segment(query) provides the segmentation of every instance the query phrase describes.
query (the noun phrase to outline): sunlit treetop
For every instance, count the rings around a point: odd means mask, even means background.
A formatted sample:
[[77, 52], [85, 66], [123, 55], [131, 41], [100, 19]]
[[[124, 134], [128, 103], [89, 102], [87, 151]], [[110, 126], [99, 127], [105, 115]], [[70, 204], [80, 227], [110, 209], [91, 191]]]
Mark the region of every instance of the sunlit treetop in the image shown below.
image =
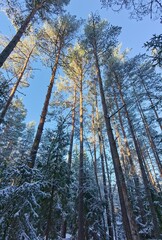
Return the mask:
[[69, 0], [23, 0], [25, 1], [17, 0], [10, 0], [6, 1], [0, 0], [0, 6], [3, 11], [5, 11], [7, 15], [12, 21], [15, 26], [20, 27], [25, 18], [28, 16], [29, 12], [31, 12], [35, 9], [37, 9], [37, 13], [33, 19], [39, 21], [40, 19], [43, 20], [47, 19], [52, 18], [54, 14], [58, 14], [64, 11], [63, 8], [71, 1]]

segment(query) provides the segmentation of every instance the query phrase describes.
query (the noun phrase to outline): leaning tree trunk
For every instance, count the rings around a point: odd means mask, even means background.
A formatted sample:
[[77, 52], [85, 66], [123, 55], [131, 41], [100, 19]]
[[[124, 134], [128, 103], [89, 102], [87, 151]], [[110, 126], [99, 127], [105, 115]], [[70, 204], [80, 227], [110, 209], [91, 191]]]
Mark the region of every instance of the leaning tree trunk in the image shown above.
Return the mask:
[[20, 40], [22, 36], [26, 30], [29, 24], [34, 17], [37, 12], [42, 6], [42, 4], [38, 4], [40, 5], [37, 5], [37, 7], [35, 7], [27, 17], [20, 28], [17, 32], [13, 38], [1, 53], [0, 56], [0, 67], [2, 67], [2, 66], [6, 60], [12, 52], [14, 48], [15, 48], [17, 44]]
[[5, 116], [12, 101], [16, 91], [21, 81], [25, 71], [29, 62], [29, 61], [34, 49], [34, 47], [33, 47], [24, 63], [24, 65], [20, 73], [17, 81], [14, 85], [12, 89], [8, 99], [5, 106], [4, 107], [1, 113], [0, 118], [0, 125], [3, 121]]
[[84, 221], [84, 205], [83, 200], [84, 194], [83, 190], [84, 182], [84, 177], [83, 162], [84, 158], [83, 149], [83, 85], [83, 78], [81, 75], [80, 84], [80, 156], [79, 163], [80, 161], [79, 168], [79, 192], [78, 214], [78, 240], [85, 240], [85, 236]]
[[110, 145], [110, 148], [114, 165], [114, 167], [116, 178], [118, 188], [120, 203], [121, 204], [122, 216], [125, 230], [126, 236], [128, 240], [139, 240], [139, 237], [136, 223], [135, 222], [133, 213], [128, 196], [127, 190], [124, 177], [122, 170], [118, 153], [116, 143], [114, 138], [113, 131], [111, 125], [110, 118], [108, 114], [106, 102], [104, 93], [103, 86], [100, 69], [98, 59], [97, 50], [96, 52], [97, 47], [94, 47], [94, 51], [95, 63], [97, 75], [100, 91], [101, 98], [103, 111], [104, 115], [107, 133]]
[[116, 75], [117, 74], [114, 74], [121, 99], [124, 106], [125, 112], [127, 118], [130, 131], [132, 136], [136, 151], [141, 172], [143, 181], [145, 188], [145, 190], [150, 207], [151, 212], [152, 216], [152, 218], [154, 226], [154, 233], [155, 237], [159, 237], [160, 230], [159, 229], [159, 224], [158, 222], [156, 213], [154, 205], [151, 194], [149, 187], [149, 181], [148, 181], [144, 166], [142, 158], [142, 155], [141, 150], [139, 146], [137, 138], [136, 138], [132, 123], [127, 109], [126, 103], [124, 99], [120, 84]]
[[55, 62], [54, 66], [52, 70], [52, 73], [46, 96], [43, 108], [42, 110], [40, 119], [36, 134], [32, 147], [30, 155], [31, 159], [28, 164], [29, 166], [29, 167], [33, 168], [35, 164], [35, 161], [37, 153], [41, 139], [42, 134], [43, 132], [43, 128], [45, 123], [46, 117], [48, 110], [49, 103], [55, 78], [58, 65], [60, 56], [61, 49], [59, 49], [58, 54], [56, 56]]

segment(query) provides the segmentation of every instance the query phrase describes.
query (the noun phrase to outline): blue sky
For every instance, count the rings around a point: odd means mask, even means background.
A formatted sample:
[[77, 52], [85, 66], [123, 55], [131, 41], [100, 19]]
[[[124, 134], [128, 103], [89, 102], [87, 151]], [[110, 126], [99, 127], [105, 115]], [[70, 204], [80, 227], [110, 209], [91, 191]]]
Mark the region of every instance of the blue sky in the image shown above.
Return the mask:
[[[119, 37], [119, 41], [122, 42], [123, 49], [128, 48], [132, 48], [130, 55], [131, 57], [139, 53], [143, 53], [146, 51], [143, 47], [144, 42], [150, 39], [153, 34], [160, 34], [162, 29], [162, 24], [160, 24], [160, 20], [153, 21], [148, 17], [141, 21], [137, 21], [129, 18], [129, 12], [124, 10], [118, 14], [113, 12], [111, 10], [101, 9], [101, 5], [100, 0], [71, 0], [70, 4], [67, 9], [73, 14], [86, 19], [91, 12], [96, 12], [96, 11], [100, 14], [102, 18], [107, 19], [111, 24], [116, 25], [122, 27], [122, 32]], [[24, 100], [25, 106], [28, 110], [27, 121], [35, 120], [38, 123], [46, 92], [50, 77], [50, 72], [42, 69], [34, 73], [34, 79], [30, 79], [30, 88], [21, 90], [26, 94], [26, 97], [22, 96]], [[4, 34], [8, 34], [12, 35], [14, 32], [9, 20], [6, 17], [3, 12], [0, 12], [0, 32]]]

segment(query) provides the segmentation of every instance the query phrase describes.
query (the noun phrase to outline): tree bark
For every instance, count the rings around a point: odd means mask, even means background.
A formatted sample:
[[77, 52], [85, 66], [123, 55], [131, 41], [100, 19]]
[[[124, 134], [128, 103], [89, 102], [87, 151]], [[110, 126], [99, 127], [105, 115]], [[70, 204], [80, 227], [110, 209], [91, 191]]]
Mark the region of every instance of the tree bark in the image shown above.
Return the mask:
[[72, 111], [72, 127], [70, 139], [70, 144], [68, 154], [68, 158], [69, 170], [71, 170], [72, 157], [73, 143], [75, 128], [75, 120], [76, 104], [76, 84], [74, 83], [75, 84], [74, 89], [74, 99]]
[[115, 209], [114, 205], [113, 194], [111, 182], [110, 173], [108, 166], [108, 162], [106, 152], [104, 140], [103, 135], [102, 133], [102, 140], [103, 148], [104, 156], [106, 167], [107, 176], [108, 180], [109, 188], [109, 196], [111, 207], [112, 221], [114, 233], [114, 236], [115, 240], [117, 240], [116, 222], [115, 217]]
[[148, 125], [147, 120], [144, 114], [140, 103], [136, 95], [135, 88], [134, 91], [136, 99], [138, 110], [139, 112], [144, 125], [145, 129], [150, 145], [151, 148], [153, 152], [157, 165], [159, 169], [159, 171], [162, 177], [162, 164], [159, 157], [156, 147]]
[[0, 123], [1, 125], [3, 121], [7, 111], [12, 101], [16, 91], [20, 83], [26, 69], [29, 62], [29, 61], [34, 49], [34, 47], [33, 47], [28, 56], [20, 73], [18, 79], [14, 85], [11, 91], [8, 99], [5, 106], [4, 107], [1, 113], [0, 118]]
[[95, 122], [94, 111], [94, 107], [93, 105], [92, 116], [92, 123], [93, 139], [93, 149], [94, 155], [93, 153], [94, 157], [93, 155], [94, 161], [93, 159], [94, 170], [95, 176], [97, 187], [99, 192], [100, 200], [102, 200], [101, 192], [98, 179], [97, 166], [97, 162], [96, 147], [96, 143], [95, 128]]
[[36, 134], [32, 147], [30, 155], [31, 159], [28, 163], [28, 166], [32, 168], [34, 167], [37, 153], [41, 139], [42, 133], [43, 133], [43, 129], [45, 122], [46, 117], [48, 110], [49, 103], [53, 87], [55, 78], [58, 65], [60, 56], [61, 49], [59, 49], [58, 54], [56, 56], [55, 62], [54, 66], [52, 70], [52, 73], [49, 86], [48, 87], [47, 93], [45, 99], [44, 105], [42, 110], [40, 119]]
[[146, 94], [151, 104], [151, 108], [152, 108], [156, 117], [156, 119], [158, 123], [161, 130], [162, 132], [162, 125], [159, 120], [160, 120], [160, 118], [157, 112], [154, 104], [151, 97], [146, 85], [142, 79], [141, 80], [141, 81], [146, 92]]
[[126, 103], [124, 99], [120, 84], [118, 80], [118, 78], [114, 72], [114, 74], [115, 78], [119, 92], [122, 102], [122, 103], [124, 106], [125, 112], [128, 122], [128, 123], [133, 140], [135, 147], [139, 163], [142, 175], [143, 182], [145, 187], [145, 191], [147, 196], [150, 207], [151, 212], [154, 226], [154, 233], [155, 237], [159, 237], [160, 230], [159, 229], [159, 224], [157, 219], [156, 212], [154, 206], [154, 205], [151, 194], [149, 187], [149, 182], [147, 178], [147, 177], [143, 163], [142, 157], [141, 150], [139, 146], [137, 138], [136, 138], [132, 123], [127, 109]]
[[110, 119], [108, 115], [105, 97], [104, 93], [103, 86], [100, 69], [98, 59], [96, 43], [94, 46], [94, 54], [97, 77], [99, 85], [101, 98], [103, 111], [104, 112], [104, 116], [106, 127], [108, 138], [109, 140], [111, 153], [114, 165], [115, 172], [117, 183], [122, 213], [123, 220], [126, 236], [128, 240], [139, 240], [138, 230], [134, 219], [133, 213], [128, 197], [125, 181], [122, 170], [118, 153], [117, 148], [112, 129]]
[[[124, 139], [125, 146], [126, 148], [126, 152], [128, 160], [129, 165], [130, 163], [131, 171], [131, 175], [133, 175], [133, 177], [135, 188], [137, 200], [139, 209], [140, 209], [140, 213], [143, 225], [146, 221], [145, 216], [143, 202], [141, 198], [141, 194], [139, 190], [140, 188], [139, 183], [139, 179], [137, 175], [135, 165], [132, 158], [131, 153], [131, 152], [128, 141], [125, 129], [124, 128], [122, 116], [119, 110], [118, 112], [118, 116], [120, 124], [120, 125]], [[116, 108], [119, 109], [119, 106], [116, 94], [114, 87], [113, 86], [114, 101], [115, 99]]]
[[98, 125], [98, 136], [100, 152], [101, 163], [102, 171], [102, 175], [104, 191], [104, 195], [106, 211], [107, 227], [108, 227], [109, 237], [110, 240], [113, 240], [114, 236], [113, 235], [113, 231], [111, 219], [110, 214], [111, 214], [110, 211], [109, 200], [108, 196], [108, 192], [106, 180], [105, 170], [104, 159], [104, 155], [102, 141], [102, 137], [100, 125], [99, 115], [97, 103], [97, 98], [96, 100], [96, 116], [97, 120], [96, 118]]
[[79, 161], [80, 159], [79, 170], [79, 195], [78, 212], [78, 240], [85, 240], [85, 236], [84, 219], [84, 202], [83, 204], [84, 192], [83, 188], [84, 186], [84, 173], [83, 164], [84, 160], [83, 143], [83, 82], [83, 78], [81, 75], [80, 84], [80, 156]]

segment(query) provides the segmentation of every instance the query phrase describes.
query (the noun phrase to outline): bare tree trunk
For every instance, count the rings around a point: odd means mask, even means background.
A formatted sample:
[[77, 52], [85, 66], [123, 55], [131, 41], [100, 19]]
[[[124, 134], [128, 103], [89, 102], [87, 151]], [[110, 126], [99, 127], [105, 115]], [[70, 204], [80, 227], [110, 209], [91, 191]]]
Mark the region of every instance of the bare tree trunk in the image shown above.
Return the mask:
[[95, 61], [97, 76], [99, 84], [101, 98], [102, 104], [106, 126], [107, 133], [110, 145], [111, 152], [114, 165], [115, 172], [117, 183], [118, 188], [119, 196], [122, 212], [123, 221], [125, 230], [126, 236], [128, 240], [139, 240], [139, 238], [137, 226], [135, 222], [133, 213], [132, 208], [129, 201], [128, 196], [127, 190], [120, 162], [116, 144], [113, 133], [111, 125], [110, 118], [108, 115], [105, 97], [104, 93], [103, 86], [100, 69], [98, 60], [98, 56], [96, 51], [97, 47], [94, 47], [94, 53]]
[[0, 124], [2, 123], [8, 109], [12, 101], [16, 91], [21, 81], [25, 71], [29, 62], [29, 61], [34, 49], [34, 47], [33, 47], [24, 63], [24, 65], [19, 75], [18, 79], [14, 85], [11, 91], [8, 99], [5, 106], [4, 107], [1, 113], [0, 118]]
[[61, 49], [59, 49], [58, 54], [56, 56], [55, 63], [53, 69], [52, 68], [52, 73], [49, 86], [48, 87], [47, 93], [45, 99], [44, 105], [42, 110], [40, 119], [36, 134], [31, 151], [30, 156], [31, 156], [31, 160], [28, 164], [28, 166], [32, 168], [34, 167], [37, 153], [41, 139], [42, 133], [43, 133], [43, 129], [45, 122], [46, 117], [48, 110], [49, 103], [51, 95], [55, 77], [59, 61], [60, 53]]
[[83, 200], [84, 192], [83, 188], [84, 184], [84, 173], [83, 164], [84, 160], [83, 143], [83, 81], [82, 77], [81, 75], [80, 84], [80, 157], [79, 174], [79, 196], [78, 213], [78, 240], [85, 240], [85, 236], [84, 219], [84, 205]]
[[74, 99], [72, 111], [72, 127], [70, 139], [70, 144], [68, 154], [68, 159], [69, 169], [71, 169], [72, 157], [73, 143], [75, 128], [75, 120], [76, 104], [76, 85], [75, 83], [74, 90]]

